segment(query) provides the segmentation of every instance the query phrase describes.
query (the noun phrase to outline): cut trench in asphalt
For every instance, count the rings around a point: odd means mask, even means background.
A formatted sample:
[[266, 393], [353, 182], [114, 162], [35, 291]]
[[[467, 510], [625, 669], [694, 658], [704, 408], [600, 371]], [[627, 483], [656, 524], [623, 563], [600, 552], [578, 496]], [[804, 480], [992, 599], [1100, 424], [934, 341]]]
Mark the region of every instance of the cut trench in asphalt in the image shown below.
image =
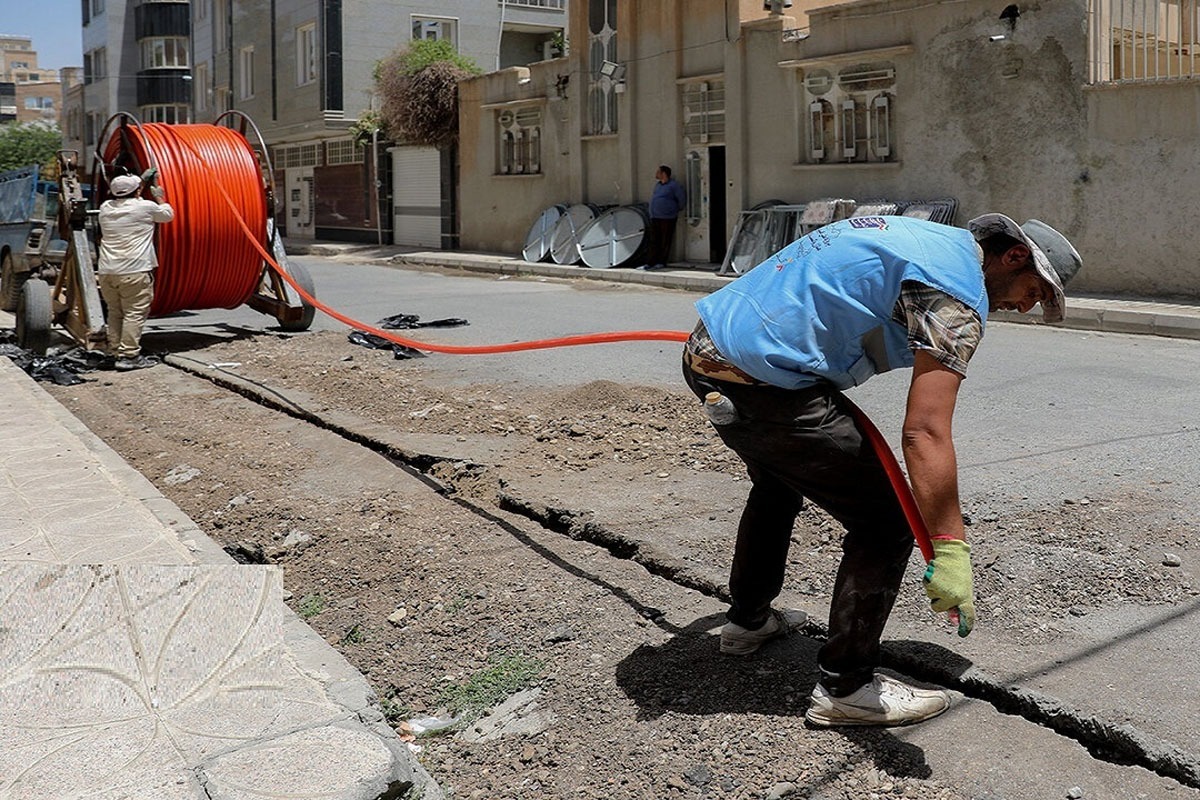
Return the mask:
[[[1083, 714], [1050, 695], [1004, 683], [978, 669], [967, 658], [947, 658], [948, 650], [932, 644], [908, 641], [886, 641], [883, 647], [883, 665], [914, 677], [961, 691], [964, 695], [987, 702], [1002, 713], [1017, 716], [1077, 742], [1099, 760], [1115, 764], [1139, 766], [1189, 787], [1200, 788], [1200, 761], [1166, 741], [1150, 736], [1128, 724], [1115, 724], [1097, 716]], [[337, 410], [314, 412], [300, 392], [279, 390], [194, 358], [174, 354], [166, 358], [166, 363], [260, 404], [312, 424], [377, 453], [455, 503], [520, 539], [525, 546], [541, 552], [521, 531], [470, 498], [466, 483], [491, 480], [484, 466], [415, 450], [388, 441], [385, 427]], [[618, 558], [637, 563], [650, 573], [713, 598], [726, 600], [724, 587], [670, 556], [652, 552], [644, 544], [612, 531], [588, 513], [525, 499], [498, 488], [495, 493], [496, 509], [525, 517], [547, 530], [599, 546]], [[810, 619], [802, 633], [818, 639], [826, 636], [826, 627]], [[646, 608], [627, 595], [623, 598], [645, 618], [657, 622], [655, 609]], [[1171, 615], [1181, 616], [1195, 609], [1186, 606]]]

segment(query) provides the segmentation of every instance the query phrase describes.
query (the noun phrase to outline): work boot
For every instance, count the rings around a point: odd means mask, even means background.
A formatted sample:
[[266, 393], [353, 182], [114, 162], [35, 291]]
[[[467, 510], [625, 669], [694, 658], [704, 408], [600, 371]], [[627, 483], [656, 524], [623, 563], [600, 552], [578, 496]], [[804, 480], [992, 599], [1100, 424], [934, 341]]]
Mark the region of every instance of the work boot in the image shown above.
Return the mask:
[[815, 686], [811, 696], [811, 705], [805, 717], [810, 724], [821, 727], [840, 726], [901, 726], [915, 723], [937, 716], [946, 710], [950, 704], [948, 693], [943, 690], [919, 689], [887, 675], [876, 673], [873, 680], [849, 695], [838, 697], [829, 694], [820, 683]]
[[759, 629], [748, 629], [730, 621], [722, 627], [720, 639], [720, 652], [729, 655], [747, 655], [756, 651], [765, 643], [773, 639], [785, 636], [803, 626], [807, 619], [807, 614], [800, 610], [791, 610], [781, 611], [771, 608], [771, 613], [767, 620]]
[[155, 360], [142, 355], [125, 358], [117, 358], [113, 364], [114, 369], [120, 371], [128, 371], [152, 367], [159, 363]]

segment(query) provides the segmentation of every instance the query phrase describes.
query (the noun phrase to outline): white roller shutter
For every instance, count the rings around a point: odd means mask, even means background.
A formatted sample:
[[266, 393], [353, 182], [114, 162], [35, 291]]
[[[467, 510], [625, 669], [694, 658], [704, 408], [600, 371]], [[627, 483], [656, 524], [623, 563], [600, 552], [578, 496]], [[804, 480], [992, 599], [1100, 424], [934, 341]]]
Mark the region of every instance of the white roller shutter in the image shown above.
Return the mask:
[[440, 154], [436, 148], [406, 146], [390, 148], [393, 161], [393, 187], [394, 243], [399, 245], [440, 249], [442, 245], [441, 229]]

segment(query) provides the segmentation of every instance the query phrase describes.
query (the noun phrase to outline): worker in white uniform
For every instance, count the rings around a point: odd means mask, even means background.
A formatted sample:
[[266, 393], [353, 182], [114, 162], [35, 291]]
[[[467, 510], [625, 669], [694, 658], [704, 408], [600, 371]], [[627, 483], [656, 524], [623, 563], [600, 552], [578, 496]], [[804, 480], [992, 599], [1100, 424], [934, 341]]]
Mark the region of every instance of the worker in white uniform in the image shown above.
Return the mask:
[[[153, 174], [148, 172], [145, 178], [130, 174], [116, 176], [108, 183], [111, 197], [101, 205], [98, 218], [101, 236], [97, 269], [100, 292], [107, 306], [107, 346], [115, 369], [125, 371], [153, 366], [157, 362], [141, 354], [140, 338], [152, 304], [154, 289], [154, 271], [158, 265], [154, 242], [155, 225], [173, 220], [175, 211], [164, 200], [163, 190], [153, 183]], [[143, 188], [148, 184], [152, 200], [142, 198]]]

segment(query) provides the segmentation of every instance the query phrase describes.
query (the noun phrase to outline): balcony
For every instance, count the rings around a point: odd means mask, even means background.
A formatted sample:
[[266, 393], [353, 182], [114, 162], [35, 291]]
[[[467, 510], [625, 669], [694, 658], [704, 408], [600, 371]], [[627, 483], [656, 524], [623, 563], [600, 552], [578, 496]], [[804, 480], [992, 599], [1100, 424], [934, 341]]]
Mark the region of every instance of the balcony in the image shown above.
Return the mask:
[[499, 0], [498, 5], [508, 7], [540, 8], [564, 11], [566, 0]]

